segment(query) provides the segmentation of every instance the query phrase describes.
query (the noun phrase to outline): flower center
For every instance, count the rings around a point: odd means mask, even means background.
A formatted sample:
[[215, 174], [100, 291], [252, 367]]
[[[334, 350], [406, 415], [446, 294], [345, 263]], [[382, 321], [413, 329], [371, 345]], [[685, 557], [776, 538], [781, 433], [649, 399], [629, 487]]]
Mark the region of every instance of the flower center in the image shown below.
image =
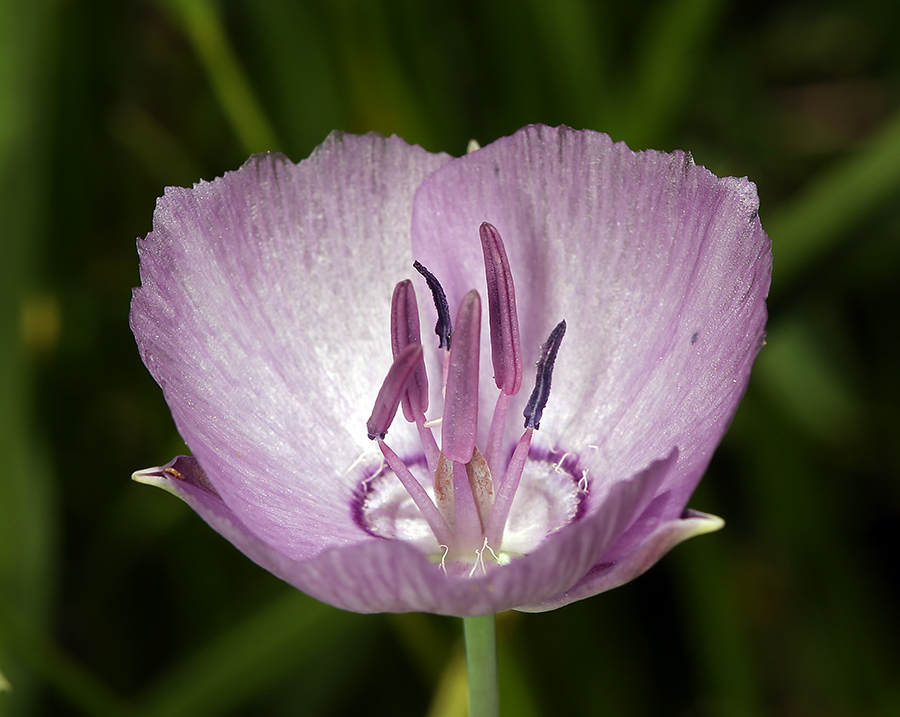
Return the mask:
[[[473, 573], [534, 550], [545, 537], [577, 519], [587, 484], [550, 456], [531, 455], [532, 437], [548, 400], [554, 363], [567, 326], [563, 320], [555, 327], [540, 351], [534, 389], [524, 411], [526, 429], [510, 454], [504, 443], [509, 402], [522, 386], [522, 364], [514, 284], [503, 242], [497, 229], [486, 222], [479, 228], [485, 264], [494, 381], [499, 393], [483, 454], [476, 444], [478, 427], [481, 297], [474, 289], [464, 296], [452, 325], [446, 297], [438, 279], [417, 261], [413, 266], [425, 279], [433, 297], [438, 317], [435, 329], [443, 355], [443, 415], [426, 420], [429, 399], [415, 291], [409, 279], [399, 283], [394, 290], [391, 313], [392, 365], [379, 393], [367, 427], [369, 437], [377, 442], [385, 461], [380, 469], [365, 476], [358, 491], [360, 521], [371, 534], [414, 543], [447, 571]], [[422, 453], [401, 458], [386, 444], [385, 436], [401, 404], [405, 419], [417, 426]], [[431, 430], [439, 425], [441, 430], [440, 448]]]

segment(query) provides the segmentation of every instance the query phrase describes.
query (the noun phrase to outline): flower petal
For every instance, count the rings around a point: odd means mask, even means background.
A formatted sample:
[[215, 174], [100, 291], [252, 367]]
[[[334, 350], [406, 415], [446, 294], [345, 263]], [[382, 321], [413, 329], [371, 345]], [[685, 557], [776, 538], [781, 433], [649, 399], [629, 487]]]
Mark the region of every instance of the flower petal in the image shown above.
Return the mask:
[[[728, 424], [747, 383], [752, 363], [762, 343], [771, 266], [770, 242], [757, 217], [758, 202], [754, 185], [745, 179], [718, 178], [683, 153], [635, 152], [599, 133], [534, 125], [445, 165], [425, 182], [414, 198], [413, 239], [415, 254], [442, 278], [451, 306], [464, 294], [481, 271], [477, 228], [487, 220], [502, 234], [515, 280], [527, 385], [534, 381], [532, 363], [543, 340], [559, 319], [567, 319], [569, 331], [554, 374], [553, 396], [541, 429], [551, 446], [577, 455], [595, 485], [629, 476], [676, 446], [681, 450], [678, 465], [659, 490], [679, 496], [667, 506], [669, 520], [678, 518]], [[511, 423], [505, 444], [513, 445], [519, 428]], [[521, 410], [522, 394], [513, 399], [510, 412]], [[591, 498], [589, 511], [599, 507]]]
[[[558, 595], [541, 603], [516, 608], [524, 612], [542, 612], [554, 609], [617, 587], [636, 578], [647, 570], [676, 545], [690, 538], [721, 529], [725, 522], [716, 516], [687, 509], [681, 518], [658, 523], [652, 531], [641, 539], [635, 549], [617, 560], [610, 561], [606, 558], [595, 566], [573, 587]], [[615, 547], [609, 552], [615, 552]]]
[[272, 546], [255, 534], [213, 489], [195, 458], [181, 455], [166, 466], [136, 472], [134, 480], [162, 487], [184, 499], [209, 525], [260, 566], [313, 597], [340, 608], [362, 613], [423, 611], [458, 616], [481, 615], [526, 605], [540, 605], [556, 598], [579, 580], [609, 548], [640, 508], [648, 492], [653, 492], [661, 476], [670, 469], [676, 457], [654, 463], [650, 468], [613, 487], [596, 516], [563, 529], [554, 540], [548, 540], [533, 553], [482, 575], [480, 571], [470, 578], [445, 575], [438, 566], [427, 559], [418, 548], [399, 540], [371, 539], [355, 545], [329, 548], [309, 560], [296, 560], [285, 554], [281, 545]]
[[[361, 457], [376, 453], [366, 438], [365, 422], [391, 358], [389, 324], [392, 286], [407, 275], [412, 258], [409, 233], [412, 196], [420, 181], [451, 158], [430, 154], [399, 139], [334, 133], [309, 159], [295, 165], [281, 155], [256, 155], [237, 171], [190, 189], [169, 188], [156, 207], [153, 232], [138, 242], [142, 286], [133, 292], [131, 323], [145, 364], [162, 387], [180, 432], [229, 509], [257, 537], [294, 558], [311, 556], [332, 545], [345, 545], [368, 537], [355, 523], [349, 507], [358, 476], [352, 469]], [[404, 450], [398, 433], [394, 449]]]

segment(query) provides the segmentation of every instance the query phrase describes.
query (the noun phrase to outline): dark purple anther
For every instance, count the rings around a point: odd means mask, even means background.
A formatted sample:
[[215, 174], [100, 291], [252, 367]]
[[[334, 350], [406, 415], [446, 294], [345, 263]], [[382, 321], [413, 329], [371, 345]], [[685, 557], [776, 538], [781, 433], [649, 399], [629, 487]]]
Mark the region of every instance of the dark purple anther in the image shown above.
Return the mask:
[[418, 261], [414, 261], [413, 267], [424, 277], [432, 293], [438, 317], [435, 327], [435, 332], [439, 338], [439, 348], [451, 349], [452, 327], [449, 306], [443, 288], [436, 277]]
[[525, 428], [539, 429], [540, 420], [548, 399], [551, 386], [552, 371], [559, 347], [566, 330], [566, 323], [564, 319], [553, 330], [541, 349], [541, 355], [537, 363], [535, 386], [523, 413], [525, 420]]
[[[411, 280], [404, 280], [397, 284], [393, 293], [391, 311], [391, 330], [392, 350], [394, 358], [407, 346], [413, 344], [421, 345], [420, 325], [415, 292]], [[407, 389], [402, 398], [403, 413], [407, 421], [414, 422], [428, 410], [428, 382], [424, 362], [419, 362], [407, 385]]]
[[478, 385], [480, 342], [481, 301], [477, 291], [471, 290], [463, 299], [457, 315], [455, 340], [450, 351], [442, 427], [442, 451], [448, 459], [466, 464], [471, 460], [475, 447], [478, 410]]
[[408, 383], [418, 365], [422, 363], [422, 344], [409, 344], [398, 353], [383, 383], [378, 395], [371, 415], [367, 422], [368, 437], [373, 440], [377, 438], [384, 438], [393, 420], [402, 398], [406, 392]]
[[498, 388], [509, 396], [517, 394], [521, 385], [523, 373], [514, 284], [503, 242], [497, 228], [486, 222], [480, 226], [480, 235], [484, 256], [487, 285], [487, 295], [494, 379]]

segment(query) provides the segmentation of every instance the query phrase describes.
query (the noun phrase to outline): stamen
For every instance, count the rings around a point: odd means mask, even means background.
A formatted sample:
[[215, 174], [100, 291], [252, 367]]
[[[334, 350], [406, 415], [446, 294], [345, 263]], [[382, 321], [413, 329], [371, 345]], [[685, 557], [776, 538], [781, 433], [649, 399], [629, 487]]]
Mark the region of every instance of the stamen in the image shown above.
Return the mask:
[[435, 327], [435, 332], [439, 338], [439, 348], [451, 349], [452, 327], [449, 307], [444, 290], [436, 277], [418, 261], [414, 261], [413, 266], [425, 279], [428, 286], [432, 293], [438, 317]]
[[457, 315], [456, 339], [449, 354], [448, 372], [442, 426], [442, 451], [450, 460], [465, 464], [471, 460], [475, 447], [478, 412], [478, 385], [480, 338], [481, 301], [477, 292], [472, 290], [464, 297]]
[[415, 424], [424, 450], [429, 471], [433, 473], [436, 467], [440, 451], [430, 427], [426, 425], [427, 423], [424, 419], [424, 415], [421, 415]]
[[[393, 293], [391, 309], [391, 330], [392, 352], [395, 359], [403, 348], [413, 344], [421, 345], [420, 325], [415, 292], [411, 280], [404, 280], [397, 284]], [[424, 415], [428, 408], [428, 383], [424, 362], [418, 362], [402, 396], [403, 414], [407, 421], [416, 422], [419, 417]]]
[[524, 468], [528, 458], [533, 432], [532, 428], [528, 428], [521, 437], [515, 449], [504, 476], [498, 488], [493, 507], [485, 532], [486, 539], [495, 545], [501, 545], [503, 534], [513, 500], [519, 485]]
[[506, 426], [506, 421], [510, 397], [506, 392], [500, 391], [492, 418], [485, 455], [492, 472], [497, 472], [499, 468], [499, 463], [501, 459]]
[[373, 440], [384, 438], [394, 418], [402, 397], [405, 393], [410, 379], [418, 364], [422, 363], [422, 344], [409, 344], [399, 352], [388, 372], [376, 399], [372, 413], [367, 422], [368, 437]]
[[440, 512], [423, 487], [403, 462], [386, 444], [381, 437], [376, 437], [377, 443], [388, 465], [400, 481], [422, 514], [436, 538], [439, 544], [452, 545], [453, 541], [452, 533]]
[[481, 225], [479, 230], [483, 251], [487, 284], [487, 295], [494, 379], [498, 388], [508, 395], [517, 395], [521, 385], [523, 373], [514, 284], [505, 248], [498, 230], [492, 225], [486, 222]]
[[552, 373], [555, 361], [561, 342], [566, 330], [566, 323], [564, 319], [553, 330], [541, 349], [541, 355], [537, 363], [535, 386], [524, 411], [525, 423], [526, 428], [539, 429], [540, 420], [548, 399], [551, 386]]

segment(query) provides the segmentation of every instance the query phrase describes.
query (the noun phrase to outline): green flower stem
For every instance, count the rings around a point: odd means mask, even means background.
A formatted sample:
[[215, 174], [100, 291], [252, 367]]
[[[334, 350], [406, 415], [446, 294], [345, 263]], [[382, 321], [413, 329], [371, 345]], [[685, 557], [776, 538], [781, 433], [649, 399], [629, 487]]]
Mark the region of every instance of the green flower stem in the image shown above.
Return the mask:
[[463, 618], [469, 693], [470, 717], [497, 717], [499, 713], [495, 614], [483, 616]]

